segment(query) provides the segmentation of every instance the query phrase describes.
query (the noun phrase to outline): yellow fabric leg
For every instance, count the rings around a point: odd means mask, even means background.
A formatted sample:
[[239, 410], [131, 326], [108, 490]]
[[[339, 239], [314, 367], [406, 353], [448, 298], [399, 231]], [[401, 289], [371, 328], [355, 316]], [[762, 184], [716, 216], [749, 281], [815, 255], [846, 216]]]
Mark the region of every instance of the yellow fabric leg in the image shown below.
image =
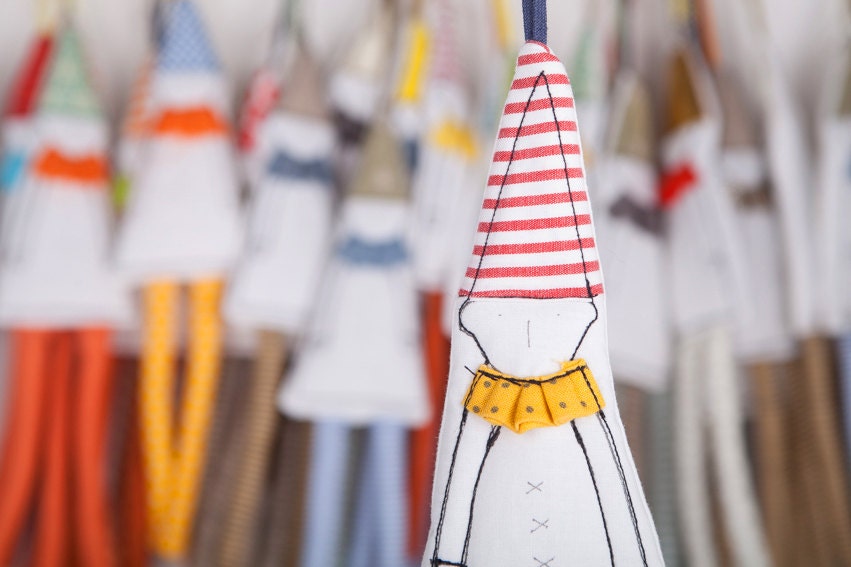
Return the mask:
[[174, 362], [176, 346], [176, 312], [179, 288], [175, 283], [162, 281], [150, 284], [144, 290], [144, 333], [139, 396], [142, 442], [146, 484], [149, 537], [154, 550], [161, 550], [163, 537], [167, 531], [166, 520], [170, 504], [170, 478], [172, 451], [172, 429], [171, 425], [173, 413], [172, 401], [174, 378]]
[[174, 454], [171, 500], [171, 511], [162, 551], [164, 556], [178, 558], [184, 556], [189, 545], [207, 451], [207, 439], [213, 414], [216, 392], [219, 380], [222, 342], [222, 325], [219, 313], [219, 305], [222, 289], [222, 282], [218, 280], [202, 280], [192, 284], [190, 290], [190, 346], [188, 356], [186, 383], [178, 439], [178, 447]]

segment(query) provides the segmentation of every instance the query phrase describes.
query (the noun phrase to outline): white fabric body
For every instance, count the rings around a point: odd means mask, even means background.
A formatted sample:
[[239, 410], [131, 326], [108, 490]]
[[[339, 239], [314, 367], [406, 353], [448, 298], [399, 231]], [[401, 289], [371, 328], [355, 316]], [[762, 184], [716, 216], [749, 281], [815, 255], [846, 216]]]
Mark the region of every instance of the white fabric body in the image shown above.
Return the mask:
[[837, 334], [847, 331], [851, 325], [851, 259], [851, 232], [848, 225], [847, 214], [851, 205], [851, 117], [823, 122], [820, 127], [819, 138], [820, 145], [819, 170], [820, 203], [815, 226], [819, 228], [820, 267], [822, 275], [819, 287], [820, 324], [830, 333]]
[[[535, 558], [545, 561], [554, 557], [553, 565], [611, 565], [609, 551], [597, 497], [584, 455], [570, 424], [518, 433], [503, 429], [489, 454], [477, 489], [467, 565], [502, 567], [534, 565]], [[648, 565], [664, 565], [656, 534], [618, 413], [606, 346], [605, 303], [600, 295], [596, 299], [600, 317], [591, 326], [576, 356], [584, 359], [596, 379], [605, 402], [606, 422], [612, 431], [609, 441], [603, 421], [595, 415], [574, 420], [588, 451], [617, 565], [642, 565], [642, 561], [633, 524], [610, 440], [619, 454]], [[474, 414], [468, 414], [462, 435], [458, 435], [462, 418], [463, 402], [475, 371], [484, 360], [474, 340], [460, 329], [457, 317], [453, 327], [450, 372], [439, 446], [432, 503], [432, 524], [422, 566], [429, 567], [439, 523], [442, 527], [438, 558], [447, 561], [461, 561], [473, 489], [492, 424]], [[595, 314], [589, 299], [559, 299], [553, 300], [485, 298], [471, 300], [461, 315], [464, 325], [476, 336], [496, 369], [519, 377], [538, 376], [558, 371], [560, 363], [570, 358], [575, 344]], [[459, 439], [444, 522], [439, 519], [456, 443]], [[459, 297], [455, 304], [456, 316], [464, 300]], [[536, 529], [537, 522], [546, 522], [548, 527]]]
[[[735, 316], [735, 350], [739, 358], [746, 363], [787, 360], [793, 356], [795, 348], [786, 312], [783, 263], [779, 229], [775, 213], [769, 204], [745, 205], [739, 204], [736, 209], [736, 221], [743, 253], [747, 260], [748, 278], [754, 291], [749, 298], [749, 309], [753, 310], [754, 316], [747, 318]], [[732, 192], [757, 190], [767, 182], [765, 165], [757, 148], [736, 148], [725, 150], [722, 155], [722, 167], [725, 179]], [[737, 315], [744, 310], [736, 308]]]
[[[730, 313], [731, 308], [749, 309], [750, 288], [746, 275], [746, 270], [734, 224], [735, 212], [729, 193], [722, 185], [718, 168], [719, 158], [719, 129], [717, 123], [708, 117], [682, 127], [667, 138], [663, 145], [663, 164], [671, 171], [682, 165], [690, 165], [697, 177], [694, 186], [685, 189], [667, 213], [670, 262], [670, 276], [673, 306], [672, 316], [675, 327], [682, 331], [694, 330], [712, 324]], [[753, 312], [743, 312], [739, 315], [748, 321], [753, 317]]]
[[[26, 209], [19, 211], [15, 224], [16, 234], [6, 251], [0, 276], [0, 323], [6, 326], [25, 326], [76, 327], [88, 325], [113, 325], [130, 323], [131, 313], [129, 297], [124, 286], [110, 263], [111, 207], [109, 189], [106, 180], [95, 185], [68, 180], [44, 178], [34, 172], [29, 172], [24, 189], [27, 195]], [[68, 157], [105, 156], [107, 145], [106, 127], [99, 121], [87, 118], [72, 118], [46, 115], [37, 119], [38, 148], [53, 148]]]
[[[267, 172], [261, 178], [252, 196], [247, 242], [243, 260], [231, 280], [225, 304], [225, 316], [228, 322], [237, 326], [277, 330], [286, 333], [301, 333], [313, 303], [326, 257], [331, 234], [333, 196], [332, 187], [316, 179], [300, 179]], [[327, 122], [276, 112], [262, 124], [260, 137], [269, 141], [263, 143], [300, 161], [330, 160], [334, 142], [334, 132]], [[264, 150], [267, 166], [275, 150]]]
[[446, 122], [459, 125], [466, 123], [466, 115], [462, 92], [456, 86], [441, 84], [430, 87], [426, 101], [426, 115], [429, 130], [420, 151], [420, 162], [413, 188], [413, 226], [414, 268], [418, 288], [427, 291], [440, 291], [450, 269], [450, 257], [454, 246], [452, 224], [454, 211], [460, 204], [463, 189], [469, 181], [470, 158], [454, 148], [440, 147], [430, 136]]
[[[227, 136], [215, 134], [187, 137], [172, 135], [155, 134], [148, 143], [145, 154], [145, 162], [133, 184], [118, 245], [118, 265], [135, 283], [160, 278], [189, 279], [221, 275], [232, 266], [241, 249], [242, 229], [239, 209], [237, 176], [232, 148]], [[226, 98], [218, 81], [199, 74], [190, 77], [172, 76], [155, 76], [153, 94], [156, 111], [205, 105], [217, 110]]]
[[655, 170], [652, 164], [622, 155], [611, 155], [602, 159], [599, 170], [599, 202], [606, 213], [597, 215], [606, 218], [603, 228], [598, 228], [598, 245], [606, 277], [606, 291], [610, 314], [608, 330], [610, 360], [616, 381], [657, 392], [666, 386], [670, 369], [671, 341], [666, 259], [661, 235], [649, 232], [628, 218], [613, 216], [610, 208], [621, 199], [625, 198], [647, 210], [657, 207], [657, 186]]
[[826, 68], [817, 121], [818, 151], [817, 170], [818, 195], [814, 226], [817, 237], [818, 268], [821, 276], [816, 283], [818, 291], [818, 323], [823, 329], [834, 335], [846, 332], [851, 328], [851, 246], [851, 230], [848, 226], [847, 213], [851, 204], [851, 115], [840, 116], [836, 111], [840, 108], [851, 55], [851, 48], [846, 45], [840, 56]]
[[765, 120], [769, 170], [779, 213], [779, 221], [786, 267], [787, 293], [787, 303], [793, 332], [799, 337], [809, 335], [815, 331], [814, 263], [812, 244], [814, 232], [808, 221], [813, 218], [810, 203], [812, 199], [812, 183], [809, 183], [808, 160], [799, 112], [792, 99], [788, 84], [783, 78], [776, 62], [769, 60], [766, 64], [767, 83], [763, 91], [765, 97], [762, 102], [766, 110]]
[[[384, 266], [354, 263], [342, 257], [338, 250], [332, 258], [323, 276], [316, 309], [290, 376], [281, 389], [278, 404], [284, 413], [298, 419], [343, 421], [353, 425], [363, 425], [379, 421], [392, 421], [412, 426], [420, 425], [428, 419], [430, 411], [425, 383], [419, 333], [418, 304], [410, 264], [406, 261]], [[352, 236], [367, 242], [384, 242], [405, 237], [410, 216], [406, 202], [353, 196], [343, 205], [337, 242], [341, 244]]]

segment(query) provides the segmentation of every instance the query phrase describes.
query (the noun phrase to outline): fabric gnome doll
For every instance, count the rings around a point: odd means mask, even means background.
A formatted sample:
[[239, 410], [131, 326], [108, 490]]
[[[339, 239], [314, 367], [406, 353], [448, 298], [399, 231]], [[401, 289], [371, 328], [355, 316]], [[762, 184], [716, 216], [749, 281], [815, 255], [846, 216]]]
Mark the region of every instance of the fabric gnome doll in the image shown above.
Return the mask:
[[[178, 0], [164, 7], [163, 26], [150, 87], [150, 130], [128, 200], [117, 248], [117, 264], [143, 291], [144, 322], [139, 391], [143, 455], [145, 466], [150, 544], [157, 555], [178, 561], [187, 554], [207, 451], [207, 440], [218, 383], [222, 343], [222, 327], [219, 313], [222, 279], [240, 252], [242, 236], [236, 167], [227, 124], [228, 89], [199, 13], [191, 0]], [[188, 282], [189, 316], [186, 374], [181, 412], [174, 412], [180, 283]]]
[[264, 147], [265, 169], [255, 186], [250, 212], [249, 235], [244, 259], [235, 272], [225, 303], [225, 318], [233, 325], [257, 330], [258, 335], [250, 397], [250, 413], [244, 421], [242, 440], [249, 451], [237, 478], [234, 500], [241, 506], [233, 510], [228, 520], [222, 555], [233, 565], [242, 565], [246, 558], [253, 514], [260, 500], [262, 482], [271, 453], [274, 429], [278, 413], [274, 399], [287, 355], [287, 342], [302, 335], [313, 307], [330, 242], [334, 199], [331, 159], [335, 144], [335, 133], [329, 118], [321, 69], [304, 49], [297, 55], [279, 107], [263, 120], [257, 130], [257, 143]]
[[313, 474], [310, 491], [303, 566], [323, 565], [339, 537], [344, 465], [324, 458], [344, 456], [329, 454], [328, 438], [340, 439], [348, 427], [368, 426], [362, 478], [373, 498], [357, 505], [366, 518], [356, 523], [349, 555], [358, 555], [357, 546], [364, 542], [366, 557], [376, 557], [374, 564], [389, 567], [405, 563], [406, 486], [404, 461], [407, 450], [407, 429], [423, 424], [429, 413], [419, 336], [416, 296], [406, 236], [409, 219], [405, 165], [399, 143], [381, 120], [370, 131], [359, 172], [341, 211], [335, 251], [325, 273], [316, 311], [293, 369], [279, 394], [280, 407], [288, 416], [316, 421]]
[[[10, 544], [24, 527], [26, 499], [32, 498], [35, 480], [41, 483], [34, 540], [35, 563], [52, 564], [73, 553], [85, 564], [116, 565], [116, 553], [105, 471], [107, 422], [112, 385], [111, 358], [111, 328], [128, 324], [131, 314], [129, 297], [109, 260], [112, 223], [107, 157], [108, 129], [89, 77], [78, 35], [69, 23], [59, 32], [33, 123], [35, 140], [28, 166], [24, 172], [28, 206], [14, 211], [15, 236], [5, 249], [0, 279], [0, 324], [13, 330], [13, 380], [18, 384], [10, 445], [3, 459], [4, 478], [0, 519], [0, 564], [10, 563]], [[38, 461], [44, 473], [36, 473]]]
[[[724, 523], [733, 555], [741, 564], [766, 565], [769, 560], [749, 471], [750, 466], [741, 427], [743, 419], [732, 340], [732, 328], [736, 322], [747, 321], [754, 317], [744, 255], [739, 244], [734, 204], [721, 176], [721, 139], [720, 110], [711, 75], [696, 52], [683, 47], [673, 53], [669, 77], [670, 100], [667, 110], [667, 132], [662, 148], [664, 175], [660, 187], [660, 201], [666, 213], [669, 240], [672, 319], [677, 335], [677, 383], [675, 408], [678, 472], [683, 480], [678, 486], [688, 560], [698, 565], [711, 565], [716, 552], [710, 519], [709, 485], [703, 451], [706, 427]], [[738, 321], [733, 321], [733, 310], [738, 310]]]
[[422, 566], [503, 566], [563, 564], [592, 565], [664, 565], [658, 540], [617, 411], [607, 350], [605, 292], [596, 248], [572, 93], [564, 67], [546, 45], [545, 2], [524, 2], [526, 41], [519, 54], [515, 74], [501, 120], [472, 257], [456, 301], [457, 317], [453, 323], [450, 373], [439, 446], [432, 503], [432, 524]]

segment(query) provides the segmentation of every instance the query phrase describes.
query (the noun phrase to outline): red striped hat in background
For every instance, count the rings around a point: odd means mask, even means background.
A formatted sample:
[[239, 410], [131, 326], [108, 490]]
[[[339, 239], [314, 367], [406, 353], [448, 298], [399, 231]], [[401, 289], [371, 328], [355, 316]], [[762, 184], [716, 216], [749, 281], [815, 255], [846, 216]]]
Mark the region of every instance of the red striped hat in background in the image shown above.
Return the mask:
[[459, 296], [479, 297], [554, 299], [565, 298], [589, 298], [602, 293], [602, 279], [596, 247], [572, 90], [564, 66], [546, 45], [530, 40], [521, 48], [514, 77], [501, 120], [478, 226], [472, 257]]

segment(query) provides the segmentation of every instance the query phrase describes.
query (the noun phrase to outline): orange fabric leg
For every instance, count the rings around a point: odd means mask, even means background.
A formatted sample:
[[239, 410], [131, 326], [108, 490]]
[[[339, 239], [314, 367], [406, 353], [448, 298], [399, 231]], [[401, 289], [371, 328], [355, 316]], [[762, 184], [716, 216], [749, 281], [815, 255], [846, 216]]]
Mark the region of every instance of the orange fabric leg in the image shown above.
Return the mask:
[[51, 346], [49, 368], [50, 391], [47, 401], [48, 412], [46, 416], [47, 432], [44, 471], [36, 521], [33, 566], [38, 567], [60, 567], [66, 564], [69, 554], [70, 457], [71, 425], [70, 401], [73, 394], [71, 383], [72, 352], [70, 334], [57, 332]]
[[93, 328], [79, 331], [76, 335], [79, 357], [79, 376], [76, 382], [79, 394], [76, 398], [75, 462], [76, 504], [75, 509], [80, 561], [86, 567], [112, 567], [116, 564], [113, 527], [108, 499], [104, 465], [106, 436], [112, 389], [112, 356], [110, 350], [110, 330]]
[[44, 330], [15, 330], [12, 335], [11, 349], [13, 364], [10, 380], [10, 390], [12, 403], [3, 451], [2, 480], [0, 486], [0, 565], [8, 565], [19, 537], [34, 490], [39, 464], [41, 439], [44, 434], [42, 417], [47, 382], [46, 367], [49, 332]]
[[130, 437], [122, 479], [123, 524], [125, 536], [122, 542], [122, 564], [126, 567], [144, 567], [148, 564], [147, 555], [147, 536], [145, 490], [145, 483], [141, 453], [140, 436], [137, 425], [132, 424], [129, 433]]
[[430, 422], [413, 433], [411, 453], [410, 486], [409, 555], [416, 556], [423, 552], [428, 532], [429, 504], [441, 410], [444, 398], [449, 366], [449, 340], [443, 333], [441, 326], [442, 310], [442, 297], [440, 293], [425, 293], [424, 298], [424, 349], [432, 416]]

